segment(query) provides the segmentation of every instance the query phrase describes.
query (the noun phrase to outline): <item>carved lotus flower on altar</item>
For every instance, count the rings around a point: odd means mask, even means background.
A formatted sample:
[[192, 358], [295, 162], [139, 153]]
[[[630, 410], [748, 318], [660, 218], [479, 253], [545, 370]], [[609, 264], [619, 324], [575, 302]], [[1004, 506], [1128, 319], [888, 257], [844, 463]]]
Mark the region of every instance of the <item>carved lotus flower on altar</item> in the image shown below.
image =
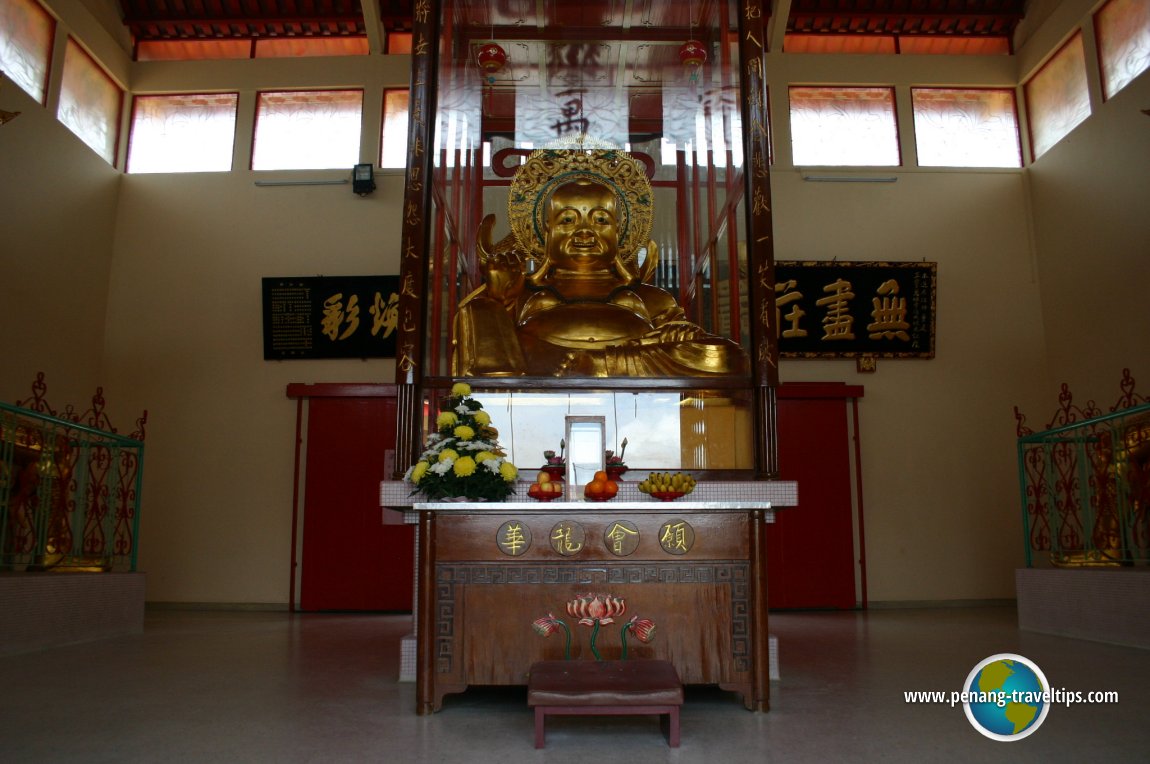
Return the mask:
[[[565, 604], [569, 616], [578, 619], [578, 624], [591, 627], [590, 648], [596, 660], [602, 660], [595, 644], [601, 627], [615, 622], [616, 617], [622, 616], [626, 611], [626, 603], [624, 599], [610, 594], [588, 593], [577, 596]], [[655, 635], [655, 623], [649, 619], [640, 619], [635, 615], [631, 620], [624, 624], [620, 633], [622, 646], [622, 659], [626, 661], [628, 651], [627, 640], [628, 632], [644, 643], [649, 642]], [[570, 659], [571, 632], [564, 621], [550, 613], [534, 621], [531, 626], [539, 636], [546, 638], [562, 627], [566, 637], [565, 659]]]
[[607, 594], [595, 594], [587, 593], [567, 603], [567, 610], [569, 615], [579, 619], [578, 624], [587, 626], [606, 625], [614, 622], [614, 616], [621, 615], [626, 611], [626, 605], [623, 599]]

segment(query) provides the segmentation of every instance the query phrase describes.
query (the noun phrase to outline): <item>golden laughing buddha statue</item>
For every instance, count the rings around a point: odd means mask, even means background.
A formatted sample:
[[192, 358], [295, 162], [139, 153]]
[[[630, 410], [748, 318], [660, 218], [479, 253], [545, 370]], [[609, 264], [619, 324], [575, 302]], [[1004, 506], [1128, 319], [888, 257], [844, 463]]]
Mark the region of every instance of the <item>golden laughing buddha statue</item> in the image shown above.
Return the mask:
[[[645, 282], [654, 271], [658, 251], [649, 239], [653, 209], [652, 190], [641, 163], [625, 152], [608, 149], [545, 149], [533, 152], [512, 181], [509, 198], [510, 235], [493, 245], [490, 238], [495, 216], [485, 216], [478, 233], [478, 254], [486, 282], [460, 302], [452, 372], [458, 376], [518, 376], [637, 377], [739, 375], [749, 372], [748, 356], [737, 343], [712, 335], [686, 319], [684, 311], [669, 292]], [[647, 254], [640, 266], [638, 253], [644, 246]]]

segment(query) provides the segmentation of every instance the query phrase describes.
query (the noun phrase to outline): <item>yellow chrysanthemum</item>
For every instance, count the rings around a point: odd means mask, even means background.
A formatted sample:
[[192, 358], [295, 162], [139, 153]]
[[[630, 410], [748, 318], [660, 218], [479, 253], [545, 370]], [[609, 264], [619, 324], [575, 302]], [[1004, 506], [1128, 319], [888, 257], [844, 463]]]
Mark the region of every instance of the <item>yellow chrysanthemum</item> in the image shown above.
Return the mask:
[[449, 411], [444, 411], [439, 413], [436, 420], [436, 424], [438, 428], [452, 427], [457, 423], [458, 419], [457, 415], [453, 412]]
[[477, 453], [474, 458], [476, 462], [481, 464], [486, 461], [496, 458], [494, 454], [489, 451], [485, 450]]
[[506, 482], [512, 482], [517, 478], [518, 472], [517, 467], [509, 461], [504, 461], [500, 466], [500, 471], [501, 475]]
[[440, 452], [438, 459], [439, 462], [443, 462], [451, 460], [456, 460], [459, 458], [459, 454], [453, 449], [447, 448]]
[[412, 483], [418, 485], [420, 480], [430, 467], [429, 462], [421, 460], [413, 468], [410, 478]]
[[452, 468], [455, 474], [460, 477], [466, 477], [474, 473], [476, 469], [476, 462], [471, 456], [463, 456], [456, 460]]
[[473, 415], [474, 420], [481, 426], [484, 426], [489, 424], [491, 420], [490, 415], [486, 411], [478, 410]]
[[456, 396], [465, 397], [471, 395], [472, 390], [468, 383], [458, 382], [451, 387], [451, 395]]
[[469, 426], [465, 425], [460, 425], [454, 428], [453, 432], [456, 437], [462, 440], [467, 441], [473, 439], [475, 436], [475, 430]]

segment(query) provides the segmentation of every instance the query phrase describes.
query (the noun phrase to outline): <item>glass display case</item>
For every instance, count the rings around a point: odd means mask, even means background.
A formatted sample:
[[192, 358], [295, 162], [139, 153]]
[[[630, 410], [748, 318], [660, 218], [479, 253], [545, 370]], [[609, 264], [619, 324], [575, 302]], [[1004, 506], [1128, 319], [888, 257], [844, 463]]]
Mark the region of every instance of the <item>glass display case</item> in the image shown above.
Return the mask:
[[773, 416], [777, 370], [766, 97], [761, 71], [768, 5], [656, 1], [639, 4], [558, 1], [514, 4], [445, 0], [415, 3], [408, 167], [404, 205], [397, 382], [401, 387], [398, 467], [412, 460], [427, 429], [426, 414], [455, 379], [467, 378], [495, 418], [513, 462], [530, 468], [562, 440], [565, 415], [603, 416], [608, 450], [629, 439], [628, 463], [639, 469], [733, 470], [770, 478], [775, 472]]

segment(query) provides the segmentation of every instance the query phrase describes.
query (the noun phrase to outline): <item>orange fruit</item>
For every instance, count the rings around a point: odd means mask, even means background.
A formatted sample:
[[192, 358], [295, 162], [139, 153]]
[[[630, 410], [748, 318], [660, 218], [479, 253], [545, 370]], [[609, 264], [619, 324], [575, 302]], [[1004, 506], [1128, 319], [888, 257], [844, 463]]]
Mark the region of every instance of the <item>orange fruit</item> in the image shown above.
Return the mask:
[[595, 472], [593, 478], [592, 482], [597, 481], [605, 482], [609, 479], [606, 472], [602, 470]]
[[596, 478], [586, 485], [584, 492], [586, 497], [597, 498], [603, 496], [606, 489], [606, 481], [600, 480]]
[[606, 480], [604, 486], [604, 496], [608, 498], [613, 498], [617, 495], [619, 487], [615, 481], [611, 480]]

